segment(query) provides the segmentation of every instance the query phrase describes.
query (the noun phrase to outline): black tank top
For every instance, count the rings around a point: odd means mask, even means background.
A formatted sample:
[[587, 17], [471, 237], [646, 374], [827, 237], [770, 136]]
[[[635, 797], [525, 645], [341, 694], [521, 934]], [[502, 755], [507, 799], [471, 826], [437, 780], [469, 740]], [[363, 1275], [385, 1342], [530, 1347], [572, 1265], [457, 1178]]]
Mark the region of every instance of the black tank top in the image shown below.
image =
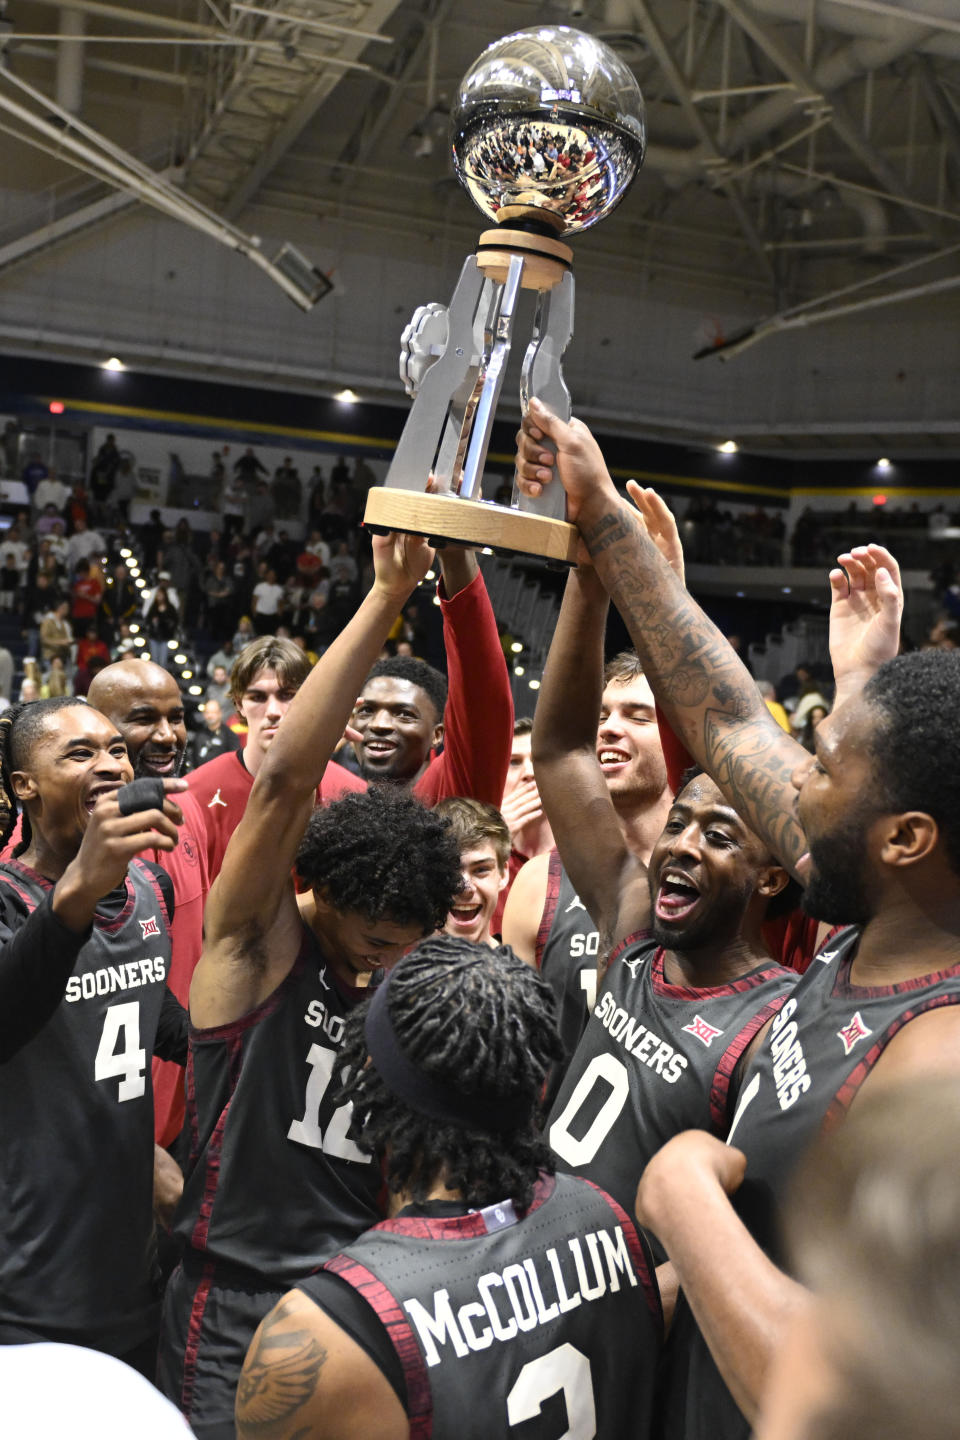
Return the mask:
[[[355, 1288], [379, 1316], [404, 1370], [411, 1440], [551, 1440], [560, 1435], [616, 1440], [647, 1440], [663, 1324], [659, 1298], [640, 1239], [625, 1212], [595, 1187], [570, 1177], [540, 1177], [530, 1210], [518, 1217], [511, 1202], [450, 1218], [399, 1217], [379, 1224], [324, 1267]], [[330, 1293], [325, 1287], [317, 1303], [328, 1310]], [[309, 1277], [299, 1287], [313, 1299]]]
[[740, 1058], [758, 1031], [782, 1006], [800, 977], [772, 961], [727, 984], [704, 989], [670, 985], [663, 976], [664, 953], [651, 938], [645, 936], [630, 937], [612, 952], [606, 982], [548, 1120], [547, 1137], [561, 1169], [584, 1176], [608, 1191], [625, 1208], [632, 1210], [639, 1178], [648, 1160], [668, 1140], [684, 1129], [701, 1128], [723, 1136], [729, 1126], [728, 1103], [731, 1080]]
[[567, 1057], [552, 1068], [544, 1104], [549, 1108], [558, 1092], [569, 1062], [580, 1041], [596, 999], [599, 933], [562, 866], [558, 851], [554, 848], [549, 856], [546, 896], [536, 943], [536, 963], [556, 999], [558, 1027]]
[[245, 1270], [266, 1289], [294, 1283], [379, 1219], [380, 1167], [345, 1136], [353, 1107], [332, 1105], [333, 1069], [343, 1036], [344, 1018], [356, 1001], [337, 988], [314, 934], [304, 926], [300, 953], [288, 976], [258, 1008], [232, 1025], [191, 1031], [187, 1072], [187, 1127], [190, 1149], [187, 1179], [174, 1230], [184, 1245], [221, 1265]]
[[[850, 969], [861, 932], [851, 928], [831, 937], [776, 1016], [741, 1084], [728, 1139], [747, 1155], [746, 1178], [734, 1198], [734, 1206], [756, 1240], [778, 1264], [782, 1264], [777, 1221], [779, 1205], [799, 1159], [820, 1132], [838, 1123], [893, 1036], [913, 1019], [933, 1009], [960, 1003], [960, 966], [890, 986], [861, 988], [850, 983]], [[671, 1333], [664, 1396], [667, 1431], [678, 1440], [744, 1440], [751, 1430], [729, 1393], [688, 1307], [679, 1308]]]
[[[170, 962], [169, 919], [163, 894], [151, 868], [136, 858], [128, 868], [124, 899], [97, 916], [68, 981], [63, 1000], [45, 1027], [1, 1068], [0, 1079], [0, 1196], [0, 1342], [26, 1338], [53, 1338], [121, 1353], [142, 1343], [156, 1327], [159, 1292], [155, 1261], [153, 1205], [153, 1108], [151, 1061]], [[53, 884], [17, 860], [0, 865], [8, 913], [27, 916], [51, 894]]]

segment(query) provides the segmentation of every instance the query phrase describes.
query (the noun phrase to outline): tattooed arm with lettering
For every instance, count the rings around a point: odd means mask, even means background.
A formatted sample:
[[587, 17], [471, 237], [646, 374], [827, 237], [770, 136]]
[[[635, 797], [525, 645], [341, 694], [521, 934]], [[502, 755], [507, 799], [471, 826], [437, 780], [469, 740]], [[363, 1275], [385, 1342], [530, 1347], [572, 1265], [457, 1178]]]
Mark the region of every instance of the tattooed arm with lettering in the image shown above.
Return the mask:
[[279, 1302], [261, 1324], [250, 1345], [237, 1391], [236, 1422], [238, 1440], [408, 1440], [409, 1421], [394, 1389], [368, 1354], [303, 1293], [293, 1289]]
[[[581, 421], [563, 422], [538, 403], [533, 403], [519, 438], [518, 474], [525, 493], [535, 496], [552, 477], [553, 456], [539, 445], [544, 434], [555, 442], [560, 477], [568, 496], [568, 513], [579, 529], [602, 582], [623, 616], [660, 703], [682, 741], [724, 791], [730, 803], [798, 879], [797, 864], [806, 854], [806, 842], [796, 811], [793, 772], [811, 765], [809, 754], [776, 724], [739, 658], [689, 594], [646, 531], [644, 521], [618, 496], [595, 440]], [[837, 644], [850, 655], [845, 682], [851, 687], [889, 641], [896, 588], [877, 577], [890, 574], [879, 564], [872, 569], [870, 601], [843, 606], [842, 577], [832, 581], [835, 605], [841, 604], [840, 623], [834, 626]]]
[[609, 599], [592, 566], [582, 565], [568, 577], [561, 612], [545, 667], [534, 720], [532, 751], [536, 780], [564, 868], [600, 933], [599, 953], [604, 956], [620, 938], [649, 926], [650, 906], [646, 866], [629, 851], [598, 756], [598, 722], [603, 692], [603, 643]]

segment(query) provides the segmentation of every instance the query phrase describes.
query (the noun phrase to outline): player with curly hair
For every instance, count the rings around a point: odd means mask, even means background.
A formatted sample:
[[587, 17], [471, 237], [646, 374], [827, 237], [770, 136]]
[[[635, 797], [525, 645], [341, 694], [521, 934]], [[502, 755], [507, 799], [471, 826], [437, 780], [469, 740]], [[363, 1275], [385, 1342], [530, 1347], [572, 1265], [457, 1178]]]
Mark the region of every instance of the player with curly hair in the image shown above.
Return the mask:
[[237, 1435], [243, 1440], [267, 1434], [278, 1440], [404, 1440], [411, 1435], [468, 1440], [502, 1440], [520, 1434], [559, 1434], [566, 1411], [566, 1435], [647, 1439], [662, 1321], [645, 1247], [624, 1211], [597, 1188], [578, 1178], [555, 1176], [537, 1126], [544, 1078], [561, 1049], [552, 994], [537, 974], [506, 947], [496, 950], [460, 937], [438, 936], [424, 942], [398, 965], [366, 1009], [349, 1017], [338, 1066], [346, 1080], [338, 1098], [354, 1104], [350, 1136], [383, 1165], [391, 1214], [288, 1293], [267, 1317], [250, 1347], [237, 1395]]
[[[433, 552], [420, 540], [394, 536], [374, 538], [375, 583], [356, 613], [297, 693], [262, 763], [206, 907], [204, 948], [190, 992], [191, 1044], [187, 1078], [187, 1131], [191, 1144], [184, 1195], [174, 1228], [184, 1253], [166, 1291], [159, 1381], [200, 1437], [233, 1436], [234, 1393], [251, 1335], [280, 1294], [379, 1219], [380, 1170], [348, 1135], [351, 1109], [335, 1099], [330, 1083], [348, 1017], [375, 971], [393, 965], [407, 948], [442, 925], [461, 880], [458, 852], [444, 822], [403, 792], [356, 794], [314, 815], [315, 788], [349, 717], [355, 697], [395, 618], [431, 562]], [[291, 874], [295, 861], [309, 891], [297, 897]]]

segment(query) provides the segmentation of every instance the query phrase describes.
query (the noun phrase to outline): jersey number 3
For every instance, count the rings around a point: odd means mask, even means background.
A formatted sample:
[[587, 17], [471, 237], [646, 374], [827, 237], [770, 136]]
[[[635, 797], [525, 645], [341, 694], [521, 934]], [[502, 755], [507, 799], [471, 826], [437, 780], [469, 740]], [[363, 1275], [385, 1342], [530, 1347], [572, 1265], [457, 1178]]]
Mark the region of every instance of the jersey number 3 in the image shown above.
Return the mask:
[[146, 1052], [140, 1045], [140, 1006], [137, 1000], [110, 1005], [106, 1011], [103, 1028], [95, 1059], [94, 1077], [97, 1082], [119, 1078], [118, 1098], [121, 1102], [142, 1097], [145, 1091]]
[[524, 1365], [507, 1397], [507, 1424], [512, 1428], [536, 1417], [541, 1411], [545, 1401], [562, 1390], [567, 1411], [567, 1428], [557, 1440], [593, 1440], [596, 1435], [596, 1418], [589, 1358], [570, 1343], [565, 1343]]
[[352, 1105], [338, 1107], [334, 1110], [325, 1130], [321, 1130], [320, 1111], [323, 1100], [331, 1081], [337, 1052], [332, 1049], [312, 1043], [307, 1056], [310, 1073], [306, 1087], [304, 1118], [292, 1121], [286, 1138], [318, 1149], [335, 1158], [369, 1164], [369, 1159], [346, 1134], [352, 1115]]

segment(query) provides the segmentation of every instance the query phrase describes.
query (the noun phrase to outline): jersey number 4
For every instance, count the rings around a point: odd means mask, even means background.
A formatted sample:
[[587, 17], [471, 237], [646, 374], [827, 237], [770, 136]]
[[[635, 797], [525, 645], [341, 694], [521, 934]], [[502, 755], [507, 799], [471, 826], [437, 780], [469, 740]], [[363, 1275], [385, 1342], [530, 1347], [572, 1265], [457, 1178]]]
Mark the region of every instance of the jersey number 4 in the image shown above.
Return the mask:
[[109, 1006], [105, 1014], [103, 1028], [95, 1059], [94, 1077], [97, 1082], [119, 1078], [118, 1098], [121, 1102], [142, 1097], [145, 1091], [146, 1052], [140, 1045], [140, 1005], [136, 1000]]
[[313, 1043], [306, 1057], [310, 1072], [306, 1087], [304, 1116], [290, 1124], [287, 1138], [323, 1151], [327, 1155], [344, 1160], [369, 1163], [369, 1156], [362, 1152], [346, 1134], [352, 1115], [352, 1105], [341, 1106], [333, 1110], [325, 1129], [321, 1128], [320, 1110], [331, 1081], [337, 1051]]

